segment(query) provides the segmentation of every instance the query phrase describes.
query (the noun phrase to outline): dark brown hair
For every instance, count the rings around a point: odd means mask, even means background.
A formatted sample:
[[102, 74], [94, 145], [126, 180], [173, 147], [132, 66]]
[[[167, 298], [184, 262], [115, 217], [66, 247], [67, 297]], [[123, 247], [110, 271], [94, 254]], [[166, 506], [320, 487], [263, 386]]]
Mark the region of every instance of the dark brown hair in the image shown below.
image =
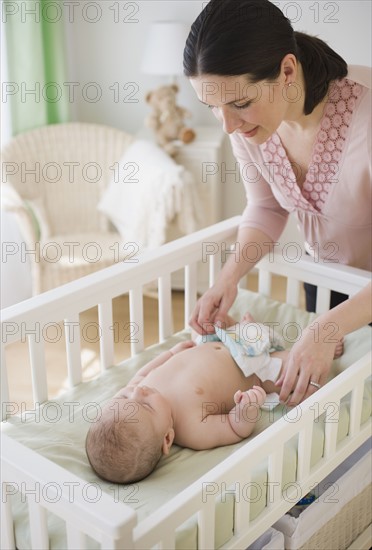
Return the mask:
[[86, 438], [86, 452], [90, 465], [98, 476], [103, 479], [115, 483], [133, 483], [144, 478], [154, 470], [162, 455], [162, 441], [156, 434], [146, 437], [142, 437], [141, 430], [139, 423], [132, 423], [117, 419], [115, 414], [104, 415], [91, 425]]
[[232, 76], [246, 75], [252, 83], [264, 80], [273, 81], [279, 76], [282, 59], [289, 53], [294, 54], [302, 66], [305, 83], [305, 99], [304, 112], [309, 115], [314, 108], [325, 96], [331, 81], [343, 78], [347, 75], [347, 63], [321, 39], [303, 33], [294, 31], [288, 18], [273, 4], [268, 0], [211, 0], [193, 23], [184, 50], [184, 74], [190, 78], [203, 75]]

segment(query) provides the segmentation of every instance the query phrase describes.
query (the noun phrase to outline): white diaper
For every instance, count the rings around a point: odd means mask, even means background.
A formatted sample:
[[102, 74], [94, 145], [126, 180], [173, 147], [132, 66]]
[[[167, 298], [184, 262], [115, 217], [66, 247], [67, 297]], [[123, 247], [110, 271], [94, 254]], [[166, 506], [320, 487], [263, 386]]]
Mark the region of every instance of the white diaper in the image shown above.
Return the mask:
[[270, 332], [270, 328], [260, 323], [237, 323], [225, 330], [215, 325], [215, 334], [209, 335], [199, 336], [196, 341], [197, 344], [204, 343], [208, 341], [221, 341], [230, 351], [233, 358], [246, 377], [256, 374], [263, 382], [267, 380], [274, 382], [278, 379], [282, 363], [282, 359], [270, 357], [270, 352], [284, 350], [284, 341], [273, 331]]

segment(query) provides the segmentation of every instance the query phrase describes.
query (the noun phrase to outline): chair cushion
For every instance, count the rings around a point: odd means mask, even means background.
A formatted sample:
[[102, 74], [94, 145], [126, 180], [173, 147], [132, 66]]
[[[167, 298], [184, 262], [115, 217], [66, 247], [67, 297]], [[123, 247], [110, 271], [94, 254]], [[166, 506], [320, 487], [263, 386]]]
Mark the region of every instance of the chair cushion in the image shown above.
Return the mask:
[[[82, 266], [92, 267], [96, 264], [111, 265], [120, 261], [129, 261], [138, 254], [138, 245], [135, 243], [124, 243], [118, 233], [114, 232], [101, 233], [97, 232], [89, 232], [87, 233], [75, 233], [51, 236], [49, 240], [41, 243], [40, 250], [41, 261], [50, 264], [56, 268], [74, 268]], [[100, 265], [100, 269], [104, 266]]]

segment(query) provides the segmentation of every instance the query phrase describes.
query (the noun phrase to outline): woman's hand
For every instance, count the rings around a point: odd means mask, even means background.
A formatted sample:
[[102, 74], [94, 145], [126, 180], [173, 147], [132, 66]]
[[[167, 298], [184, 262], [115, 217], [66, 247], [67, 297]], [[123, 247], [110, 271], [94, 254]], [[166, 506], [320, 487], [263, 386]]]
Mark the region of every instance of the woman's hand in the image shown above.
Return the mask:
[[[357, 293], [334, 308], [324, 313], [303, 331], [301, 338], [295, 344], [289, 354], [287, 365], [276, 384], [281, 385], [280, 400], [285, 403], [292, 390], [293, 392], [289, 404], [296, 405], [316, 391], [327, 382], [333, 359], [337, 347], [339, 356], [339, 347], [345, 335], [371, 322], [372, 316], [372, 283], [370, 282]], [[295, 383], [297, 375], [299, 379]]]
[[223, 323], [227, 316], [228, 312], [236, 297], [237, 293], [237, 284], [226, 284], [222, 281], [217, 283], [202, 295], [195, 307], [189, 322], [190, 326], [199, 334], [211, 334], [215, 332], [213, 325], [218, 322]]
[[[286, 402], [289, 396], [290, 396], [289, 405], [296, 405], [311, 395], [326, 383], [333, 361], [338, 340], [331, 338], [329, 334], [318, 334], [317, 330], [320, 326], [315, 323], [304, 330], [301, 337], [292, 348], [288, 357], [286, 368], [276, 383], [281, 389], [279, 397], [282, 402]], [[289, 395], [293, 390], [293, 394]]]

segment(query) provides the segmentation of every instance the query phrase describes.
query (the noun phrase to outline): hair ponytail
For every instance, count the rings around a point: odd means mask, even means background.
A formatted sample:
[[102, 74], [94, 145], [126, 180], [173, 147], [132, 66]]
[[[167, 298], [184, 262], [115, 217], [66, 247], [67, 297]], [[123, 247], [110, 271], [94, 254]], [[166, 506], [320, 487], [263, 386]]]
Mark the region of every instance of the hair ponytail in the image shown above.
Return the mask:
[[343, 58], [340, 56], [323, 41], [319, 38], [295, 31], [294, 34], [297, 45], [297, 56], [302, 67], [306, 89], [305, 90], [305, 101], [304, 110], [305, 114], [310, 114], [314, 108], [326, 95], [330, 82], [333, 80], [344, 78], [347, 74], [347, 65]]

